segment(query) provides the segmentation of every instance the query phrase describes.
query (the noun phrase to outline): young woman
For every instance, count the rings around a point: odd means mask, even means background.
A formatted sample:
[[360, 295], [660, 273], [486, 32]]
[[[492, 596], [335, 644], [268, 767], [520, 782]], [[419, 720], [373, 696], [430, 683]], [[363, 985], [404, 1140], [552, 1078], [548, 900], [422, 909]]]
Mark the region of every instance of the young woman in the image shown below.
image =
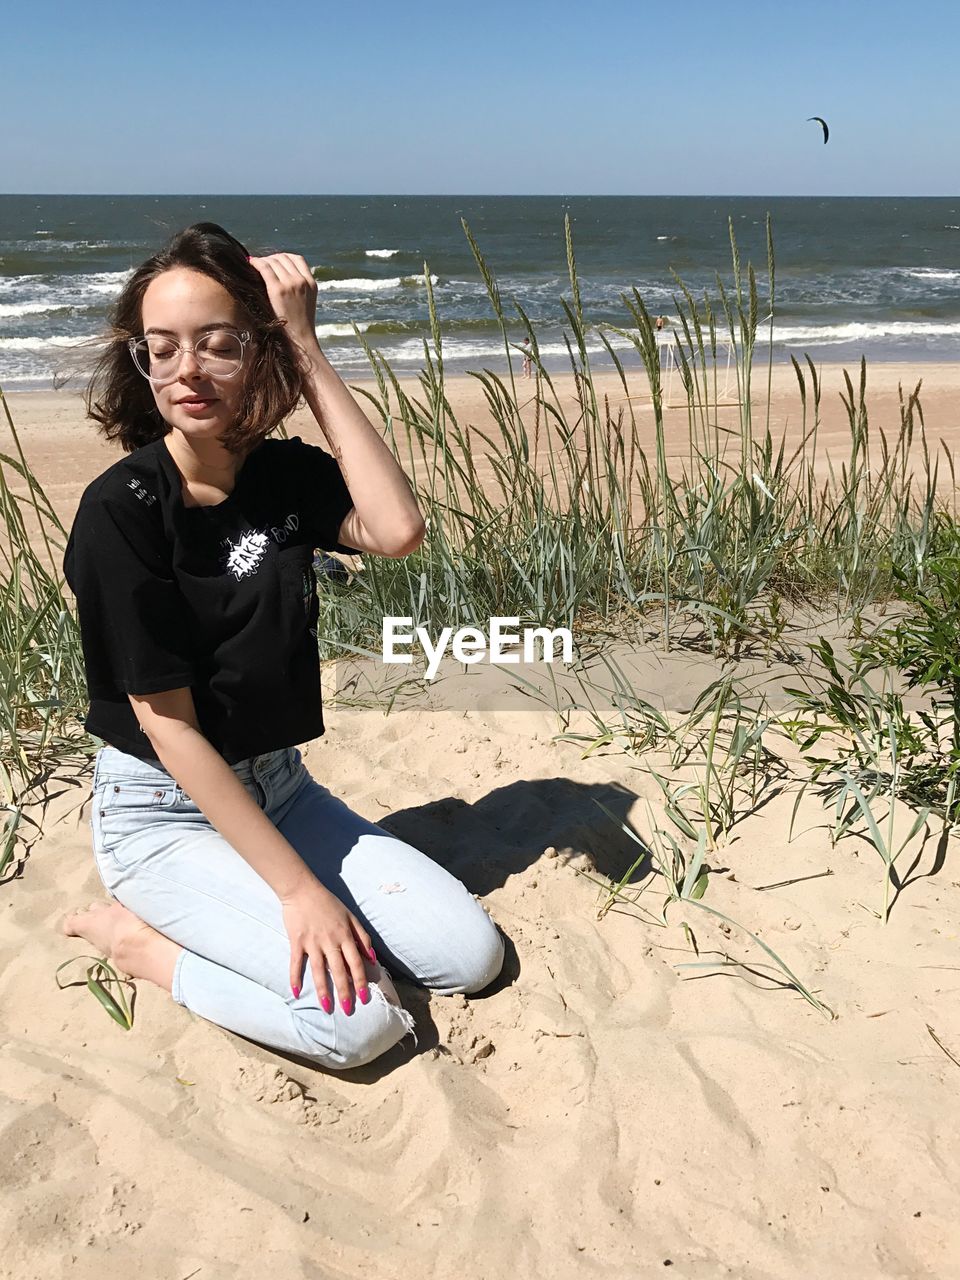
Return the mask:
[[[68, 915], [63, 932], [84, 938], [126, 973], [158, 984], [198, 1015], [249, 1038], [340, 1070], [367, 1063], [414, 1030], [387, 969], [440, 993], [477, 992], [498, 976], [503, 960], [502, 938], [484, 910], [459, 881], [419, 851], [357, 815], [308, 774], [296, 745], [323, 734], [316, 634], [318, 606], [312, 560], [315, 548], [401, 557], [421, 544], [424, 522], [402, 471], [320, 349], [315, 335], [316, 284], [304, 257], [284, 252], [257, 258], [215, 223], [198, 223], [177, 235], [133, 274], [116, 304], [112, 335], [87, 392], [88, 413], [127, 453], [85, 489], [65, 552], [64, 570], [77, 601], [90, 702], [86, 728], [106, 743], [95, 759], [91, 820], [97, 871], [115, 902]], [[304, 395], [332, 452], [301, 441], [267, 438]]]

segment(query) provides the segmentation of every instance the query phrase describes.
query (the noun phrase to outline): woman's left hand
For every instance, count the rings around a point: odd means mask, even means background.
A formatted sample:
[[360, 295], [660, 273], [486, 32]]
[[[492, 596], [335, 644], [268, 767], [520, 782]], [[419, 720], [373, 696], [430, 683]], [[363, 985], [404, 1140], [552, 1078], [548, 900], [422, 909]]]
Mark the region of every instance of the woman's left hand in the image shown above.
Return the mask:
[[316, 321], [317, 283], [303, 255], [281, 252], [261, 257], [250, 257], [250, 263], [261, 275], [266, 285], [270, 302], [277, 317], [286, 322], [286, 333], [294, 347], [295, 354], [299, 357], [319, 348], [315, 327]]

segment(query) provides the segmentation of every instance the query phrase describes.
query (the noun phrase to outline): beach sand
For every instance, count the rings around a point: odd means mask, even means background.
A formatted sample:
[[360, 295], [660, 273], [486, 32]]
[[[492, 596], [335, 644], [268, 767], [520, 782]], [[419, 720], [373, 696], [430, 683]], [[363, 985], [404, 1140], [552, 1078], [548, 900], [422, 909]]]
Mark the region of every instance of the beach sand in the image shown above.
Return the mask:
[[[42, 827], [18, 878], [4, 887], [5, 928], [0, 932], [2, 1276], [17, 1280], [66, 1276], [92, 1280], [228, 1280], [272, 1274], [285, 1280], [494, 1280], [500, 1276], [746, 1278], [960, 1276], [960, 1070], [927, 1029], [960, 1059], [960, 867], [951, 857], [936, 875], [916, 875], [884, 927], [878, 919], [883, 867], [875, 851], [857, 838], [830, 847], [827, 812], [808, 795], [788, 839], [794, 795], [783, 791], [741, 824], [712, 858], [707, 903], [760, 935], [839, 1016], [833, 1021], [759, 973], [764, 954], [741, 932], [693, 910], [672, 910], [666, 930], [645, 923], [624, 905], [596, 918], [603, 896], [590, 876], [621, 877], [637, 851], [594, 801], [646, 832], [655, 786], [638, 761], [612, 749], [583, 758], [544, 706], [488, 691], [465, 709], [400, 705], [392, 712], [330, 707], [327, 735], [304, 750], [309, 769], [356, 810], [423, 848], [479, 895], [508, 940], [504, 976], [482, 997], [432, 997], [399, 983], [419, 1036], [364, 1070], [340, 1075], [315, 1070], [201, 1021], [151, 985], [139, 982], [134, 1029], [123, 1032], [81, 986], [58, 992], [53, 971], [86, 946], [55, 931], [64, 911], [104, 895], [90, 852], [88, 770], [64, 766], [51, 785]], [[116, 457], [85, 424], [75, 395], [9, 395], [28, 460], [67, 522], [85, 484]], [[875, 423], [895, 426], [897, 379], [910, 389], [922, 374], [928, 436], [956, 448], [960, 366], [871, 367]], [[721, 669], [708, 655], [636, 651], [639, 687], [668, 711], [679, 714]], [[836, 370], [824, 371], [824, 438], [841, 451], [846, 430]], [[482, 424], [486, 412], [479, 383], [457, 378], [447, 388], [459, 416]], [[800, 420], [790, 371], [779, 371], [773, 416], [795, 434]], [[752, 968], [680, 968], [696, 961], [679, 922], [693, 925], [703, 959], [747, 958]], [[289, 430], [320, 442], [319, 427], [302, 414]], [[677, 413], [677, 458], [686, 444], [685, 414]], [[930, 872], [935, 853], [926, 849], [917, 873]]]

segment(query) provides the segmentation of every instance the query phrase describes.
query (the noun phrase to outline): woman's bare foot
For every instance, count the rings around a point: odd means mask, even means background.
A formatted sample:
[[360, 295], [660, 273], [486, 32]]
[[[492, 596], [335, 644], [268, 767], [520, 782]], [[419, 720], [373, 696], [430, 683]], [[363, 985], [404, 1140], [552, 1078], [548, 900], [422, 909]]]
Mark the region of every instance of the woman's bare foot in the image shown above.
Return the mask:
[[117, 969], [135, 978], [143, 978], [169, 991], [172, 987], [173, 973], [181, 947], [155, 930], [115, 900], [111, 903], [92, 902], [86, 910], [70, 913], [64, 919], [61, 926], [63, 934], [85, 938], [99, 954], [106, 955]]

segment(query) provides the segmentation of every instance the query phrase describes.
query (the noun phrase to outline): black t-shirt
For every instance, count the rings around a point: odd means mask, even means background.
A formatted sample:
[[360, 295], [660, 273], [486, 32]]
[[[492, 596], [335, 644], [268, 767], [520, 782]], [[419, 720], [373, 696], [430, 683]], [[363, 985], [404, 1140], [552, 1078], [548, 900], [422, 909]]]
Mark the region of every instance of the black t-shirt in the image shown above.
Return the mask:
[[213, 507], [187, 507], [183, 502], [180, 474], [162, 438], [120, 459], [87, 487], [81, 498], [64, 557], [64, 572], [77, 601], [90, 704], [84, 727], [116, 748], [153, 763], [159, 762], [126, 697], [191, 686], [201, 730], [229, 763], [310, 740], [323, 734], [316, 628], [319, 609], [312, 563], [314, 548], [352, 552], [337, 540], [341, 522], [353, 503], [336, 461], [324, 451], [297, 438], [265, 440], [245, 458], [229, 497]]

